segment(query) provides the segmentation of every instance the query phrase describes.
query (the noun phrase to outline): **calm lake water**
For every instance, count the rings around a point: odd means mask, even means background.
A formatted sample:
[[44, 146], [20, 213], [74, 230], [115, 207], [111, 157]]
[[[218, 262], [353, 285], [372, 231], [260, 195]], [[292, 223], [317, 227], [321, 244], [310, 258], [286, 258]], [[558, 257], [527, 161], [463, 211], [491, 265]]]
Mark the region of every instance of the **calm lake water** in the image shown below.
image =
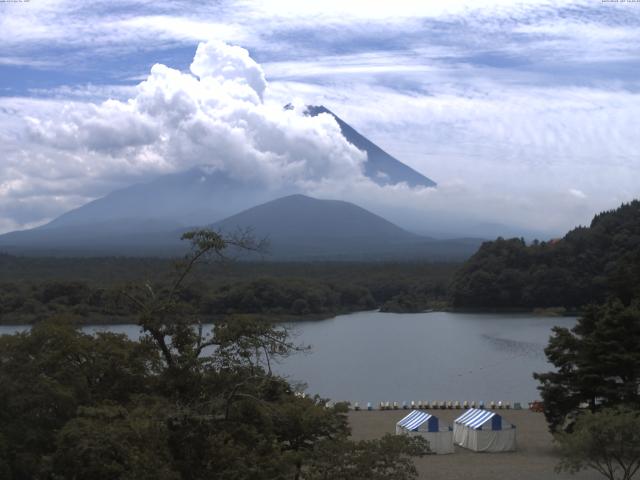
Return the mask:
[[[539, 397], [531, 372], [550, 369], [543, 352], [553, 325], [572, 327], [576, 318], [545, 317], [508, 314], [467, 314], [436, 312], [416, 314], [392, 314], [372, 311], [339, 316], [333, 319], [285, 324], [293, 331], [296, 343], [312, 346], [311, 353], [293, 355], [275, 368], [292, 382], [305, 381], [309, 391], [336, 400], [359, 401], [362, 405], [369, 401], [376, 404], [380, 401], [459, 400], [527, 402]], [[84, 331], [93, 332], [107, 330], [126, 334], [132, 338], [138, 338], [139, 330], [136, 325], [87, 326]], [[0, 326], [0, 333], [12, 333], [27, 327]]]

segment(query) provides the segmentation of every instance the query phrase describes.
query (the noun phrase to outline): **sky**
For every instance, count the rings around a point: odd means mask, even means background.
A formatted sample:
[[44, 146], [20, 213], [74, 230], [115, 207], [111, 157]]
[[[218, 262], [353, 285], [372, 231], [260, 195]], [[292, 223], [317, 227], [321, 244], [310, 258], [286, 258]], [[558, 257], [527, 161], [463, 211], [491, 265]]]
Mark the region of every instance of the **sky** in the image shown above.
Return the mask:
[[[408, 1], [240, 2], [65, 1], [0, 2], [0, 233], [40, 225], [63, 213], [124, 186], [206, 163], [240, 178], [293, 185], [320, 198], [343, 198], [398, 218], [409, 229], [410, 218], [448, 217], [456, 221], [504, 224], [554, 235], [588, 222], [595, 213], [640, 196], [640, 129], [640, 2], [624, 1]], [[362, 176], [363, 155], [345, 142], [331, 118], [309, 118], [281, 107], [289, 102], [324, 105], [391, 154], [438, 183], [435, 189], [375, 185]]]

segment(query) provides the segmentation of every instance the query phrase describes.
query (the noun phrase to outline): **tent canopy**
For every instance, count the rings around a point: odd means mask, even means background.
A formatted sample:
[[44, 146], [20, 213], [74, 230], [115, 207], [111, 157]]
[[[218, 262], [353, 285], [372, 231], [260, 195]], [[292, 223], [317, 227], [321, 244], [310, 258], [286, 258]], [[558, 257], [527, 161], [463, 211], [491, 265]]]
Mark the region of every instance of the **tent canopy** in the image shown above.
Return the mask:
[[396, 424], [396, 434], [400, 435], [419, 436], [427, 440], [431, 451], [438, 454], [445, 454], [454, 453], [453, 432], [449, 426], [445, 425], [440, 427], [438, 418], [424, 411], [413, 410]]
[[426, 423], [427, 431], [432, 432], [439, 432], [439, 425], [438, 418], [426, 412], [422, 411], [413, 410], [405, 417], [398, 422], [396, 425], [410, 431], [418, 431], [419, 428]]
[[491, 421], [491, 430], [502, 430], [503, 426], [502, 417], [495, 412], [481, 409], [470, 409], [455, 420], [455, 423], [469, 428], [477, 430], [481, 429]]

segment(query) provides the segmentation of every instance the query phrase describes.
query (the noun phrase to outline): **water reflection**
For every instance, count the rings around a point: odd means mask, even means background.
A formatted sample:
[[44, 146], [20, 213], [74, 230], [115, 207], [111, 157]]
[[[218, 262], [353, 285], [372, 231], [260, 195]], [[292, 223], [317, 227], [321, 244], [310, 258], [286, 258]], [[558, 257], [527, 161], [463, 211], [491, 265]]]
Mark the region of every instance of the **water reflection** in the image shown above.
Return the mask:
[[496, 350], [500, 350], [514, 354], [514, 358], [520, 356], [527, 356], [540, 358], [544, 358], [544, 351], [545, 345], [536, 343], [497, 337], [490, 335], [484, 334], [480, 336], [485, 340]]

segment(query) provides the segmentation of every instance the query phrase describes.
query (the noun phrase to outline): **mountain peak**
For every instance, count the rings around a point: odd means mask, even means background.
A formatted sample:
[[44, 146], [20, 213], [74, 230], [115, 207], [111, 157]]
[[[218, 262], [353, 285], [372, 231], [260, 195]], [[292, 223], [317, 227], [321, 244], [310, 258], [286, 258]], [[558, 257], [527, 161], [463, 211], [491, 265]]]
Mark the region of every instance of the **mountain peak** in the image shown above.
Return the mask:
[[361, 207], [347, 201], [319, 199], [300, 194], [294, 194], [270, 201], [248, 209], [214, 224], [214, 228], [229, 231], [239, 228], [252, 228], [260, 235], [274, 235], [289, 237], [307, 236], [324, 237], [367, 237], [374, 236], [387, 239], [408, 237], [415, 238], [416, 236], [404, 230], [383, 218], [376, 215]]
[[[305, 115], [314, 116], [322, 114], [328, 114], [334, 117], [341, 129], [342, 133], [347, 140], [359, 149], [367, 153], [367, 161], [365, 165], [365, 173], [371, 180], [380, 185], [389, 185], [401, 183], [406, 183], [411, 187], [435, 187], [437, 183], [403, 163], [363, 136], [329, 109], [322, 105], [317, 106], [307, 105], [304, 111]], [[293, 109], [293, 105], [289, 104], [284, 108]]]

